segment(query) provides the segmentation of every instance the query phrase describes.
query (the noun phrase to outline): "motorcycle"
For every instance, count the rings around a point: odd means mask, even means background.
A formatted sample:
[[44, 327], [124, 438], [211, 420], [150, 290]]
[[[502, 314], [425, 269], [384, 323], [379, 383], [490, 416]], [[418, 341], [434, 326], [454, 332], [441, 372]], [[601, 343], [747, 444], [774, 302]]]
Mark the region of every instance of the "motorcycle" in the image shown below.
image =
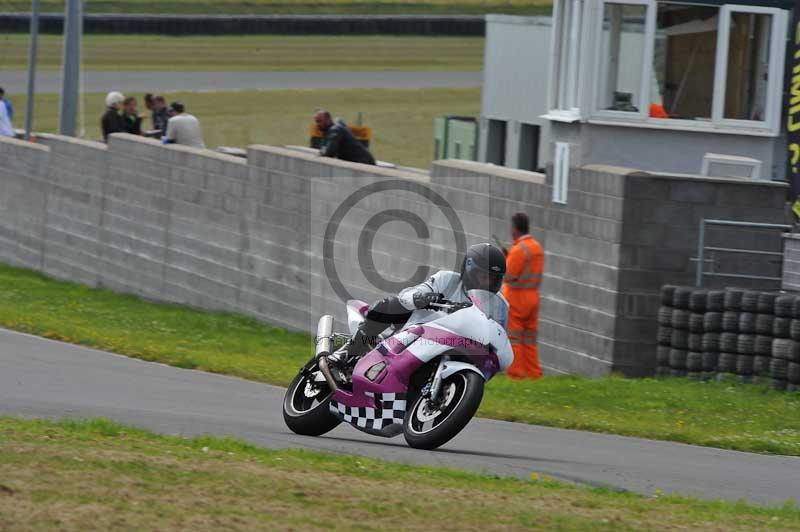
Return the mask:
[[362, 301], [350, 300], [346, 305], [350, 335], [333, 332], [333, 316], [325, 315], [319, 319], [316, 337], [316, 354], [299, 372], [287, 389], [283, 406], [284, 421], [292, 431], [300, 435], [321, 436], [344, 422], [365, 433], [391, 438], [402, 433], [409, 446], [422, 449], [435, 449], [455, 437], [475, 415], [483, 396], [484, 384], [513, 361], [513, 353], [506, 331], [509, 304], [500, 295], [484, 290], [471, 290], [466, 293], [469, 301], [458, 303], [444, 300], [414, 312], [404, 326], [395, 329], [390, 327], [379, 336], [377, 345], [363, 357], [351, 360], [332, 350], [337, 342], [349, 339], [365, 318], [369, 306]]

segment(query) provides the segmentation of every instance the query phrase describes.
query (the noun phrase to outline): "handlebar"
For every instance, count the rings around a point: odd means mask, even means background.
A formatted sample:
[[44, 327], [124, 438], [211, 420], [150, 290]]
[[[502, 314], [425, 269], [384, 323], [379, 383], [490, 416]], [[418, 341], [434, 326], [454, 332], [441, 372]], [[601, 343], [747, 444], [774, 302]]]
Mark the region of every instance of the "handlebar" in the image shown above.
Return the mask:
[[470, 302], [462, 302], [458, 303], [447, 300], [443, 300], [438, 303], [432, 303], [427, 306], [432, 310], [438, 310], [450, 313], [456, 312], [456, 311], [471, 307], [473, 304]]

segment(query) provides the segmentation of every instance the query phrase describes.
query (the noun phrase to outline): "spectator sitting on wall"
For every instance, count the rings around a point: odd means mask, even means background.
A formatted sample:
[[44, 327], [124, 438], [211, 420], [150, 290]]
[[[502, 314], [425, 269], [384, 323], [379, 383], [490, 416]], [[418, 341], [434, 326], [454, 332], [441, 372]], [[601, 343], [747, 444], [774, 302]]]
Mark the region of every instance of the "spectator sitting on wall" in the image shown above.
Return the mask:
[[121, 107], [125, 99], [124, 94], [114, 91], [108, 93], [105, 100], [106, 106], [106, 111], [102, 117], [101, 122], [101, 129], [104, 141], [108, 142], [108, 136], [114, 133], [126, 132], [126, 125], [122, 116], [120, 115]]
[[205, 149], [200, 126], [198, 119], [194, 116], [185, 112], [185, 106], [180, 102], [173, 102], [170, 106], [169, 110], [171, 117], [167, 124], [166, 134], [163, 138], [164, 144], [173, 143], [190, 146], [197, 148]]
[[136, 135], [141, 135], [142, 133], [141, 127], [142, 119], [137, 112], [137, 99], [134, 97], [127, 97], [123, 103], [123, 111], [122, 115], [125, 126], [125, 132]]
[[0, 136], [15, 137], [15, 132], [12, 125], [13, 110], [5, 98], [5, 94], [4, 89], [0, 88]]
[[152, 128], [155, 133], [155, 136], [159, 136], [163, 135], [166, 129], [169, 118], [169, 114], [164, 96], [156, 95], [152, 99], [151, 118]]
[[354, 136], [342, 121], [334, 122], [329, 112], [325, 110], [317, 110], [314, 117], [315, 122], [324, 137], [320, 151], [320, 155], [363, 164], [375, 165], [376, 161], [372, 155]]

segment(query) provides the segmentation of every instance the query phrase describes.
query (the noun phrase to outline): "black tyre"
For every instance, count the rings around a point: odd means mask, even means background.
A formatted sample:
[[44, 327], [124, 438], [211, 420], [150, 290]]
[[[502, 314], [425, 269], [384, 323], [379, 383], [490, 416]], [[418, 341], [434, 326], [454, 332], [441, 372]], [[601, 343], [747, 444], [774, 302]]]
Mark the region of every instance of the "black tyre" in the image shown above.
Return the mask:
[[755, 330], [756, 334], [771, 336], [772, 335], [772, 331], [774, 319], [774, 316], [770, 314], [757, 314], [755, 322]]
[[686, 367], [689, 372], [698, 372], [702, 371], [703, 367], [703, 353], [690, 351], [687, 355], [686, 362]]
[[682, 370], [686, 368], [688, 353], [689, 352], [684, 349], [671, 348], [669, 358], [669, 367], [672, 369], [680, 369]]
[[741, 301], [743, 293], [741, 290], [733, 289], [729, 289], [725, 291], [724, 302], [723, 306], [726, 311], [739, 311], [741, 308]]
[[702, 313], [706, 311], [708, 291], [698, 289], [691, 292], [689, 299], [689, 309], [694, 312]]
[[659, 326], [657, 333], [657, 341], [659, 345], [664, 346], [670, 346], [671, 344], [672, 334], [673, 328], [664, 326]]
[[670, 344], [673, 348], [685, 350], [688, 349], [688, 343], [689, 333], [685, 330], [673, 329], [671, 337], [671, 344]]
[[[704, 332], [722, 332], [722, 313], [718, 312], [707, 312], [704, 316]], [[770, 335], [771, 333], [771, 322], [770, 324]]]
[[313, 373], [316, 369], [316, 365], [313, 360], [296, 376], [287, 389], [284, 399], [283, 410], [284, 421], [290, 430], [297, 434], [311, 436], [319, 436], [328, 432], [340, 424], [341, 420], [330, 412], [330, 402], [333, 394], [327, 384], [313, 382]]
[[673, 307], [680, 309], [688, 309], [691, 295], [693, 290], [692, 288], [684, 287], [676, 287], [673, 296]]
[[686, 375], [688, 379], [696, 381], [701, 381], [702, 379], [702, 373], [700, 372], [696, 372], [689, 371]]
[[670, 369], [669, 372], [669, 376], [675, 378], [677, 378], [686, 377], [687, 373], [686, 370], [678, 369]]
[[770, 364], [771, 358], [766, 356], [755, 356], [753, 362], [753, 374], [761, 376], [769, 376], [770, 370]]
[[774, 338], [772, 345], [772, 357], [776, 359], [789, 360], [793, 359], [793, 353], [795, 350], [795, 343], [793, 340], [780, 338]]
[[725, 292], [720, 290], [713, 290], [708, 292], [706, 308], [707, 312], [722, 312], [724, 309], [724, 304]]
[[795, 296], [787, 295], [782, 295], [775, 298], [774, 305], [774, 314], [779, 317], [786, 317], [788, 318], [793, 317], [793, 309], [795, 301]]
[[793, 340], [800, 341], [800, 319], [792, 319], [790, 326], [790, 336]]
[[800, 384], [800, 363], [789, 362], [787, 370], [787, 382], [794, 384]]
[[775, 302], [777, 297], [777, 293], [764, 292], [759, 293], [758, 301], [757, 312], [769, 314], [775, 312]]
[[739, 312], [727, 311], [722, 314], [722, 330], [725, 332], [738, 332]]
[[774, 379], [785, 381], [787, 380], [788, 372], [788, 368], [789, 362], [783, 359], [773, 358], [770, 363], [770, 376]]
[[702, 374], [701, 380], [705, 382], [706, 381], [710, 381], [714, 379], [716, 375], [716, 371], [703, 371]]
[[773, 336], [777, 338], [790, 338], [791, 318], [776, 317], [775, 316], [773, 324]]
[[751, 335], [740, 334], [737, 338], [737, 348], [736, 352], [741, 355], [753, 356], [754, 352], [755, 336]]
[[753, 375], [748, 375], [741, 374], [737, 375], [737, 381], [742, 384], [753, 384], [755, 381]]
[[707, 352], [715, 352], [715, 353], [720, 351], [720, 341], [718, 333], [707, 333], [703, 335], [702, 344], [702, 351]]
[[740, 307], [742, 312], [753, 313], [757, 312], [758, 305], [759, 291], [747, 290], [742, 293], [741, 303]]
[[477, 411], [482, 399], [484, 388], [484, 378], [471, 371], [462, 371], [454, 374], [443, 380], [440, 394], [443, 399], [440, 405], [432, 406], [426, 396], [418, 395], [407, 410], [404, 420], [404, 436], [410, 447], [422, 449], [435, 449], [455, 437], [469, 422]]
[[672, 316], [672, 327], [678, 329], [684, 330], [688, 330], [689, 324], [690, 312], [686, 310], [680, 309], [673, 309]]
[[718, 361], [718, 368], [717, 368], [720, 373], [735, 373], [736, 369], [737, 358], [737, 354], [724, 352], [719, 354]]
[[792, 310], [792, 317], [796, 319], [800, 319], [800, 297], [796, 297], [793, 301]]
[[719, 353], [715, 352], [702, 352], [702, 368], [704, 372], [715, 372], [717, 369], [718, 359]]
[[720, 334], [719, 345], [721, 353], [722, 352], [736, 353], [738, 348], [738, 335], [734, 333], [725, 332]]
[[754, 368], [754, 357], [749, 355], [740, 355], [737, 357], [736, 372], [739, 375], [752, 375]]
[[702, 352], [703, 350], [703, 334], [690, 333], [688, 338], [687, 347], [689, 351]]
[[766, 336], [758, 335], [755, 337], [754, 348], [754, 354], [759, 356], [763, 356], [770, 357], [772, 354], [772, 346], [773, 340], [772, 336]]
[[666, 326], [670, 326], [671, 328], [672, 322], [672, 313], [673, 309], [670, 307], [663, 306], [659, 308], [657, 320], [659, 325]]
[[738, 328], [738, 332], [746, 334], [753, 334], [757, 331], [755, 331], [756, 314], [747, 312], [743, 312], [739, 315]]
[[770, 382], [770, 386], [775, 390], [779, 391], [783, 391], [787, 389], [787, 381], [779, 379], [772, 379]]
[[661, 302], [663, 306], [673, 307], [674, 292], [677, 287], [673, 285], [664, 285], [661, 290]]
[[663, 345], [658, 345], [656, 353], [656, 365], [665, 367], [669, 366], [669, 359], [670, 347]]
[[688, 327], [690, 332], [696, 333], [700, 333], [704, 332], [704, 314], [695, 312], [690, 314]]

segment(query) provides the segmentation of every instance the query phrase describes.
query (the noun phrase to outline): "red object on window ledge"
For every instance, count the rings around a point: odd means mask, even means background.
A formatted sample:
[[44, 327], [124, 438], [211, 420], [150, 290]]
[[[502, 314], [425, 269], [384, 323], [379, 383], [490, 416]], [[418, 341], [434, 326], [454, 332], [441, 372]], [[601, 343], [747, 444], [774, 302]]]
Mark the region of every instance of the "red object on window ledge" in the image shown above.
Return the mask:
[[665, 110], [663, 105], [655, 103], [651, 103], [649, 107], [649, 116], [655, 118], [669, 118], [669, 116]]

